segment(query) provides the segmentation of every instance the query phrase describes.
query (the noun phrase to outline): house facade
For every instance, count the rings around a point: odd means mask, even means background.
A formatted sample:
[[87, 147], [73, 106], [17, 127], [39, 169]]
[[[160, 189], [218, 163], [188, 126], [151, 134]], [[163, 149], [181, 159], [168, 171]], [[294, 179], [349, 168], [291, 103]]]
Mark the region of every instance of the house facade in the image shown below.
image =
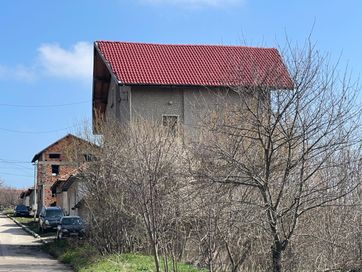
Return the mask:
[[56, 196], [52, 191], [52, 186], [58, 179], [67, 175], [79, 167], [79, 165], [85, 161], [88, 155], [86, 150], [89, 143], [86, 141], [71, 134], [68, 134], [36, 154], [31, 161], [36, 165], [36, 178], [37, 200], [37, 209], [39, 212], [42, 207], [54, 206], [58, 205]]
[[240, 103], [240, 93], [235, 92], [235, 88], [257, 91], [259, 87], [270, 90], [275, 89], [293, 89], [293, 83], [278, 51], [272, 48], [259, 48], [235, 46], [187, 45], [171, 45], [99, 41], [94, 43], [93, 92], [93, 127], [96, 132], [95, 124], [98, 117], [106, 120], [115, 119], [122, 123], [131, 122], [138, 118], [151, 119], [164, 123], [171, 121], [184, 124], [185, 128], [191, 128], [196, 126], [207, 111], [218, 103], [218, 97], [223, 96], [227, 103]]
[[27, 190], [21, 192], [20, 197], [22, 204], [26, 206], [31, 208], [33, 211], [35, 207], [35, 203], [34, 199], [35, 195], [34, 188], [30, 188]]
[[77, 215], [81, 217], [86, 220], [88, 216], [88, 211], [84, 204], [85, 189], [82, 187], [86, 185], [80, 173], [82, 168], [82, 165], [80, 168], [76, 169], [67, 175], [59, 178], [53, 185], [51, 189], [56, 198], [57, 206], [61, 207], [66, 215]]

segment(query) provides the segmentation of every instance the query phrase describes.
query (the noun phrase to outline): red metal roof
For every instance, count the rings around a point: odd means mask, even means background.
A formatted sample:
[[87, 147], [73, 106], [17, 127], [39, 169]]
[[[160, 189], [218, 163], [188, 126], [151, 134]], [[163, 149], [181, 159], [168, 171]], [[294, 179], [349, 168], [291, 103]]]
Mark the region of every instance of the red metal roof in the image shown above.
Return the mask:
[[248, 87], [257, 86], [264, 86], [278, 88], [293, 88], [293, 83], [278, 51], [273, 48], [263, 48], [236, 46], [204, 45], [172, 45], [139, 43], [119, 42], [99, 41], [95, 44], [104, 59], [108, 64], [112, 72], [121, 83], [128, 85], [138, 84], [143, 85], [187, 85], [210, 86], [244, 86]]

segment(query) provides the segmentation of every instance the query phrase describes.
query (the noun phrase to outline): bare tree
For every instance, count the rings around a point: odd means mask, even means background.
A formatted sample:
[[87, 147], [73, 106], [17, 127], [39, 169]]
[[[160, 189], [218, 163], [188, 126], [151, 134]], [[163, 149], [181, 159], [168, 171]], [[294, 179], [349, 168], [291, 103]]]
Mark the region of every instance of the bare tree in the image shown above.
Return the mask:
[[20, 195], [21, 191], [9, 186], [6, 186], [2, 180], [0, 180], [0, 206], [3, 208], [11, 207], [16, 205], [20, 203]]
[[[183, 190], [186, 181], [184, 167], [184, 150], [181, 132], [155, 122], [139, 120], [130, 124], [122, 125], [117, 122], [108, 121], [101, 126], [102, 137], [99, 150], [94, 153], [96, 160], [90, 163], [83, 172], [86, 190], [86, 201], [91, 213], [91, 220], [93, 227], [92, 235], [101, 251], [111, 252], [146, 251], [150, 248], [155, 260], [156, 271], [160, 271], [162, 267], [167, 271], [169, 257], [174, 262], [178, 254], [174, 249], [180, 245], [180, 233], [184, 233], [183, 224], [180, 219], [184, 195], [188, 195]], [[163, 266], [160, 258], [163, 254]], [[148, 237], [147, 241], [142, 237]]]
[[195, 143], [198, 162], [194, 169], [194, 176], [200, 181], [208, 182], [212, 184], [233, 185], [237, 188], [247, 188], [253, 192], [254, 199], [250, 199], [251, 203], [240, 203], [241, 206], [252, 205], [261, 215], [259, 227], [266, 232], [270, 246], [271, 266], [273, 271], [278, 272], [282, 270], [283, 255], [298, 228], [308, 212], [335, 204], [340, 199], [355, 191], [360, 183], [359, 165], [360, 155], [358, 128], [360, 113], [355, 104], [355, 96], [358, 86], [352, 83], [347, 74], [338, 74], [338, 65], [331, 66], [327, 58], [321, 56], [309, 41], [304, 48], [294, 48], [289, 44], [284, 53], [285, 61], [294, 83], [294, 88], [290, 90], [271, 90], [261, 84], [254, 88], [230, 87], [231, 91], [238, 94], [238, 103], [231, 104], [221, 101], [201, 127], [203, 142]]

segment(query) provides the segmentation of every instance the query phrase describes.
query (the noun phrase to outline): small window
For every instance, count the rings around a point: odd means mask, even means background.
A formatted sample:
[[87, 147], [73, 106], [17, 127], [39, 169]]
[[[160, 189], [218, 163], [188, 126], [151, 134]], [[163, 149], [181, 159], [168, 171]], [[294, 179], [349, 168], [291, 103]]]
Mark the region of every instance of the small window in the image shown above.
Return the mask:
[[52, 171], [52, 176], [55, 176], [59, 174], [59, 165], [51, 165]]
[[84, 158], [84, 159], [86, 162], [90, 162], [95, 160], [94, 156], [91, 154], [83, 154]]
[[163, 126], [170, 128], [171, 132], [175, 133], [177, 129], [178, 123], [178, 116], [176, 115], [163, 115], [162, 118], [163, 118], [162, 120]]
[[49, 156], [50, 159], [59, 159], [60, 158], [60, 154], [58, 153], [50, 153]]

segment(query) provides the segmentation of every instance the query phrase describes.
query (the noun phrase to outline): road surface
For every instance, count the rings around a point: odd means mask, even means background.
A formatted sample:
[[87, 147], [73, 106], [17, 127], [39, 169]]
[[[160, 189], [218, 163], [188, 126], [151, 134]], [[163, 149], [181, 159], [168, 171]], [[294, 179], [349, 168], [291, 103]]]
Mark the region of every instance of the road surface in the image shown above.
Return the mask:
[[0, 271], [14, 272], [23, 271], [27, 272], [30, 271], [40, 272], [51, 271], [73, 271], [60, 263], [49, 255], [43, 252], [40, 248], [41, 244], [39, 240], [29, 235], [19, 227], [12, 221], [3, 215], [0, 215]]

